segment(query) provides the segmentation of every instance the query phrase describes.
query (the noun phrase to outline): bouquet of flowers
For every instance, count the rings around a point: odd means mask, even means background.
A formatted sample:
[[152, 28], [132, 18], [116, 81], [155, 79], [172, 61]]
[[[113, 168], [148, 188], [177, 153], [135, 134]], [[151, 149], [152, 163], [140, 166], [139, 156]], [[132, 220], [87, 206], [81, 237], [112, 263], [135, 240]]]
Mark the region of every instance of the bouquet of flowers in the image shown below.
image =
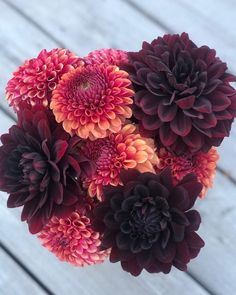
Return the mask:
[[236, 81], [236, 77], [227, 72], [227, 65], [218, 58], [214, 49], [204, 46], [198, 47], [184, 33], [159, 37], [150, 43], [144, 42], [138, 53], [112, 49], [95, 50], [82, 58], [65, 49], [42, 50], [37, 57], [26, 61], [14, 73], [6, 88], [6, 98], [17, 114], [17, 123], [10, 128], [8, 133], [1, 136], [0, 159], [0, 189], [9, 194], [7, 204], [8, 208], [22, 207], [21, 220], [27, 222], [30, 234], [35, 234], [44, 246], [61, 260], [79, 266], [102, 263], [108, 256], [111, 262], [120, 262], [123, 269], [136, 277], [144, 270], [153, 273], [169, 273], [173, 266], [185, 272], [189, 261], [196, 257], [205, 243], [197, 233], [201, 220], [199, 212], [192, 208], [197, 200], [203, 199], [213, 182], [218, 154], [216, 149], [229, 134], [233, 120], [236, 116], [236, 91], [229, 82]]

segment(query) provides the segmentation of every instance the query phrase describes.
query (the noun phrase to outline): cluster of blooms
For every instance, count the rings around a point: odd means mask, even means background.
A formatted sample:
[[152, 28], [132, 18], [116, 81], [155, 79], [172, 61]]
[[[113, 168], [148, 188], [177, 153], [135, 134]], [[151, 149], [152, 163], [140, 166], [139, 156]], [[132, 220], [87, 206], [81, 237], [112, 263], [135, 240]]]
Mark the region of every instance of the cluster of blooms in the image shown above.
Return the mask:
[[10, 128], [8, 133], [1, 136], [0, 159], [0, 189], [9, 194], [7, 207], [22, 207], [21, 221], [27, 221], [30, 233], [36, 234], [44, 246], [61, 260], [77, 266], [90, 265], [103, 262], [108, 256], [111, 262], [120, 262], [123, 269], [135, 276], [139, 275], [144, 269], [151, 273], [169, 273], [173, 265], [184, 272], [190, 260], [197, 256], [204, 243], [197, 233], [201, 220], [200, 214], [192, 208], [197, 198], [203, 198], [213, 182], [218, 156], [216, 149], [230, 132], [232, 122], [236, 116], [236, 92], [230, 84], [236, 78], [227, 72], [227, 66], [216, 55], [215, 50], [205, 46], [197, 47], [185, 33], [179, 35], [165, 35], [154, 40], [150, 43], [144, 42], [141, 51], [129, 52], [113, 49], [103, 49], [94, 51], [82, 58], [65, 49], [42, 50], [38, 57], [28, 60], [15, 71], [6, 88], [6, 98], [17, 114], [17, 123]]

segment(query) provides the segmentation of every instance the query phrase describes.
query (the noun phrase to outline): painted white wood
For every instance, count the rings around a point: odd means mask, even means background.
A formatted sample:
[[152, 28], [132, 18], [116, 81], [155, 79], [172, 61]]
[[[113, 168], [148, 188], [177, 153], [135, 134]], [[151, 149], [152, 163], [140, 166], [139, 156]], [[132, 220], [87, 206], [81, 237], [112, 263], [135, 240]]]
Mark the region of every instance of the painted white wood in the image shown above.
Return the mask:
[[24, 295], [28, 294], [39, 295], [46, 295], [46, 294], [27, 274], [23, 272], [21, 268], [8, 256], [6, 254], [1, 248], [0, 250], [0, 294], [3, 295]]
[[[234, 26], [235, 12], [235, 7], [230, 11], [230, 7], [227, 8], [227, 1], [213, 0], [198, 0], [194, 1], [182, 0], [175, 1], [169, 0], [149, 0], [147, 6], [147, 2], [138, 0], [128, 0], [128, 2], [134, 3], [139, 7], [150, 14], [157, 20], [167, 25], [171, 28], [174, 33], [188, 32], [192, 40], [199, 45], [207, 45], [210, 47], [215, 48], [218, 55], [221, 59], [229, 63], [230, 69], [236, 72], [236, 58], [235, 54], [236, 42]], [[234, 17], [229, 17], [230, 12]], [[227, 30], [225, 24], [227, 22]], [[193, 7], [197, 9], [192, 9]]]
[[202, 217], [202, 223], [199, 232], [205, 241], [205, 245], [200, 256], [191, 263], [189, 270], [213, 292], [213, 294], [219, 295], [224, 294], [231, 295], [235, 295], [236, 285], [235, 277], [236, 269], [236, 222], [236, 206], [235, 202], [236, 190], [236, 186], [234, 185], [218, 172], [216, 179], [214, 188], [210, 190], [207, 196], [204, 200], [199, 200], [196, 206]]
[[163, 34], [163, 30], [154, 24], [141, 14], [129, 6], [125, 1], [119, 0], [114, 1], [110, 0], [101, 0], [95, 1], [91, 0], [81, 1], [74, 0], [66, 1], [68, 0], [51, 1], [43, 0], [39, 2], [36, 0], [29, 1], [21, 0], [6, 0], [16, 6], [28, 16], [36, 22], [48, 32], [78, 54], [85, 55], [89, 52], [98, 48], [111, 47], [121, 47], [125, 50], [137, 50], [140, 46], [143, 40], [148, 39], [152, 39], [158, 35]]

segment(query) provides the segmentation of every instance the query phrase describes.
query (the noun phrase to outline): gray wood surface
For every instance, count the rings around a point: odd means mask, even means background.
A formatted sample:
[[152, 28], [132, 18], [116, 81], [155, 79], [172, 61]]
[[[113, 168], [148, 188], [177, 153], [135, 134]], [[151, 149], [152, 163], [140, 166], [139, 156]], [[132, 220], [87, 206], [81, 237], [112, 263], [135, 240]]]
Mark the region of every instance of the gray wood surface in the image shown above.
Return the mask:
[[[169, 0], [151, 0], [147, 1], [135, 0], [84, 0], [62, 0], [56, 1], [38, 0], [0, 0], [0, 95], [4, 98], [4, 89], [6, 81], [10, 78], [10, 73], [26, 59], [36, 56], [41, 48], [66, 47], [83, 56], [93, 49], [108, 47], [116, 47], [128, 50], [137, 50], [144, 39], [150, 41], [157, 36], [169, 31], [174, 32], [187, 31], [198, 45], [206, 44], [217, 49], [218, 55], [229, 64], [232, 71], [236, 74], [236, 58], [235, 51], [236, 47], [234, 23], [236, 15], [236, 8], [233, 0], [197, 0], [193, 2], [186, 0], [173, 1]], [[130, 294], [131, 290], [137, 294], [164, 294], [201, 295], [214, 294], [234, 295], [236, 288], [235, 274], [236, 270], [236, 228], [234, 220], [236, 219], [235, 200], [236, 186], [224, 175], [218, 172], [214, 189], [210, 190], [206, 199], [197, 203], [203, 217], [203, 222], [200, 232], [206, 241], [206, 245], [199, 257], [190, 264], [189, 275], [175, 270], [169, 276], [143, 274], [138, 278], [134, 278], [121, 271], [118, 264], [114, 265], [108, 263], [98, 266], [81, 269], [59, 262], [56, 258], [41, 247], [36, 237], [29, 235], [25, 224], [20, 223], [19, 219], [20, 209], [10, 210], [6, 208], [6, 195], [1, 193], [0, 198], [0, 241], [36, 276], [54, 293], [60, 295], [69, 294]], [[236, 128], [235, 123], [231, 137], [225, 140], [220, 150], [221, 156], [219, 166], [230, 175], [236, 179]], [[0, 251], [0, 294], [2, 294], [1, 283], [4, 277], [1, 273], [2, 265], [7, 269], [2, 273], [8, 277], [13, 276], [16, 271], [21, 269], [4, 253]], [[28, 280], [37, 289], [23, 270], [20, 276], [19, 294], [42, 294], [35, 291], [29, 293]], [[0, 133], [6, 132], [13, 122], [0, 109]], [[0, 106], [10, 111], [5, 101], [1, 99]], [[11, 290], [9, 294], [18, 294]]]
[[20, 267], [9, 257], [8, 257], [2, 249], [0, 249], [0, 259], [1, 263], [0, 272], [0, 294], [3, 295], [24, 295], [28, 294], [41, 295], [46, 295], [46, 293], [35, 284], [26, 273], [24, 273]]

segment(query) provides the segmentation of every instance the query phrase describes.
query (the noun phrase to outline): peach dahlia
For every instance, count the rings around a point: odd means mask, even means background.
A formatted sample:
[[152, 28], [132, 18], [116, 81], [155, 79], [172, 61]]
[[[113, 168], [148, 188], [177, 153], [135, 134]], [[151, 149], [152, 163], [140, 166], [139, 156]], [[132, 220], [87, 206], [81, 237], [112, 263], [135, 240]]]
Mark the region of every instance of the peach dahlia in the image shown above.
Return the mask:
[[183, 156], [178, 156], [168, 151], [164, 148], [160, 148], [157, 153], [159, 160], [156, 171], [159, 172], [168, 166], [171, 166], [171, 171], [175, 181], [180, 181], [185, 176], [189, 173], [193, 173], [197, 176], [198, 180], [203, 186], [200, 196], [202, 199], [206, 194], [207, 190], [213, 186], [213, 181], [215, 176], [216, 170], [216, 164], [219, 158], [216, 148], [211, 148], [207, 153], [199, 152], [193, 155], [187, 154], [181, 155]]
[[52, 91], [56, 86], [62, 75], [72, 69], [80, 65], [84, 64], [84, 62], [70, 51], [65, 49], [56, 48], [50, 51], [42, 50], [37, 57], [29, 60], [26, 60], [23, 65], [18, 68], [13, 74], [13, 78], [8, 83], [6, 89], [6, 96], [9, 103], [16, 111], [20, 110], [24, 104], [31, 106], [40, 105], [47, 107], [50, 100]]
[[158, 159], [155, 153], [154, 143], [152, 139], [144, 138], [137, 131], [135, 126], [131, 124], [126, 124], [119, 133], [110, 135], [106, 138], [93, 141], [85, 141], [81, 148], [87, 158], [94, 162], [96, 167], [95, 173], [85, 181], [85, 182], [88, 187], [88, 192], [91, 197], [96, 197], [101, 201], [103, 194], [103, 186], [111, 185], [116, 186], [122, 184], [120, 177], [120, 173], [122, 169], [130, 169], [134, 168], [141, 172], [155, 172], [154, 166], [158, 163]]
[[50, 106], [55, 116], [58, 123], [62, 122], [64, 129], [71, 134], [76, 134], [82, 138], [93, 140], [97, 138], [104, 138], [110, 134], [119, 132], [126, 118], [130, 118], [132, 114], [131, 108], [133, 92], [130, 88], [131, 82], [128, 78], [128, 73], [122, 71], [116, 66], [107, 66], [102, 64], [100, 65], [89, 65], [85, 67], [80, 67], [63, 75], [57, 87], [53, 92], [52, 101]]
[[100, 248], [101, 242], [99, 233], [95, 231], [91, 228], [91, 221], [87, 214], [78, 210], [74, 212], [67, 218], [61, 218], [53, 217], [40, 233], [38, 236], [41, 241], [43, 246], [58, 257], [62, 261], [64, 261], [76, 266], [83, 266], [97, 264], [103, 262], [108, 255], [110, 250], [101, 251]]

